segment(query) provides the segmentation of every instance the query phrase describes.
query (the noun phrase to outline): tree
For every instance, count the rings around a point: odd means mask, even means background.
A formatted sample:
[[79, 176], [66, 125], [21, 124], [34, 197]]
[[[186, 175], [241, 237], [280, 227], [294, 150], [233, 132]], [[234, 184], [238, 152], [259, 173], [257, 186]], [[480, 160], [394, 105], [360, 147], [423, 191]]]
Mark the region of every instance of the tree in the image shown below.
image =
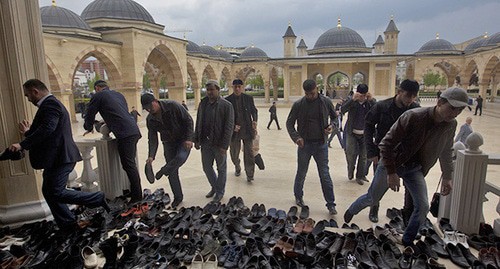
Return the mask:
[[434, 91], [436, 87], [436, 86], [441, 85], [442, 81], [441, 75], [430, 70], [428, 70], [423, 76], [423, 78], [424, 86], [428, 87], [429, 86], [434, 86]]
[[88, 80], [88, 82], [89, 92], [93, 92], [94, 90], [94, 85], [96, 81], [100, 80], [100, 78], [99, 74], [96, 74], [95, 77], [90, 80]]
[[278, 88], [284, 88], [284, 80], [283, 76], [279, 76], [278, 79]]
[[166, 79], [165, 77], [161, 77], [160, 82], [160, 88], [162, 89], [166, 89], [167, 83]]

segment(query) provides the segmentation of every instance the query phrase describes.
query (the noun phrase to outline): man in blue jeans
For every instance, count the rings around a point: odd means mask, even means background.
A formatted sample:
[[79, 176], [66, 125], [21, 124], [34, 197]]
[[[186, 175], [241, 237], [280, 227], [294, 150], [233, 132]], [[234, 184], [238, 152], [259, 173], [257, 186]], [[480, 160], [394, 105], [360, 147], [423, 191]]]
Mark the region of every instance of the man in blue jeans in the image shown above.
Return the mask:
[[436, 106], [412, 109], [402, 114], [383, 139], [379, 145], [381, 158], [381, 163], [377, 168], [376, 174], [380, 173], [383, 168], [387, 172], [387, 187], [398, 192], [400, 188], [400, 178], [402, 178], [406, 188], [410, 193], [414, 204], [414, 208], [403, 236], [402, 241], [404, 246], [412, 246], [415, 238], [429, 211], [429, 204], [425, 177], [439, 158], [442, 175], [441, 195], [448, 195], [452, 187], [452, 176], [453, 168], [452, 161], [453, 139], [457, 124], [456, 118], [468, 104], [468, 97], [466, 91], [460, 88], [449, 88], [443, 92], [437, 102]]
[[[141, 97], [141, 102], [143, 109], [147, 110], [149, 114], [146, 119], [148, 131], [148, 141], [149, 149], [147, 165], [151, 165], [155, 158], [158, 147], [158, 132], [164, 147], [164, 155], [166, 163], [156, 175], [156, 179], [160, 179], [163, 176], [168, 176], [174, 199], [171, 205], [174, 209], [183, 201], [183, 194], [179, 176], [179, 168], [184, 164], [188, 157], [193, 144], [193, 122], [192, 118], [186, 109], [180, 104], [175, 101], [169, 100], [158, 101], [152, 94], [143, 94]], [[151, 184], [154, 183], [154, 178], [148, 175], [148, 180]]]
[[[328, 160], [328, 151], [327, 140], [328, 136], [332, 131], [332, 125], [336, 118], [336, 112], [330, 99], [319, 94], [314, 80], [309, 79], [303, 82], [303, 88], [305, 92], [305, 96], [295, 102], [292, 107], [287, 120], [286, 124], [288, 132], [291, 138], [298, 146], [298, 156], [297, 160], [298, 164], [294, 185], [294, 193], [297, 206], [304, 207], [303, 194], [303, 188], [307, 171], [311, 157], [313, 157], [317, 164], [323, 195], [326, 202], [326, 206], [332, 216], [337, 214], [332, 180], [329, 173]], [[295, 127], [297, 122], [297, 130]]]

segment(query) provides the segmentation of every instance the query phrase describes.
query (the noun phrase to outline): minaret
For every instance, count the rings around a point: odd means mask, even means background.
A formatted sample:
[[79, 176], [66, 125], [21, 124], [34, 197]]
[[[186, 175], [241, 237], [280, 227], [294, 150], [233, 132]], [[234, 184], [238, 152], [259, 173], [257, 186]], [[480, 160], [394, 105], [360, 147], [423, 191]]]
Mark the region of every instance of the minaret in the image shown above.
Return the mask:
[[283, 37], [284, 43], [284, 57], [287, 58], [292, 58], [296, 56], [296, 36], [293, 31], [291, 27], [290, 21], [287, 29]]
[[374, 52], [377, 54], [383, 54], [384, 52], [384, 47], [385, 43], [381, 35], [378, 35], [378, 37], [376, 41], [373, 45], [374, 49]]
[[391, 19], [384, 33], [385, 39], [384, 54], [397, 54], [398, 46], [398, 35], [400, 31], [397, 28], [394, 21], [394, 17], [392, 16], [391, 15]]
[[306, 56], [308, 55], [307, 50], [307, 45], [306, 45], [304, 40], [302, 36], [301, 39], [298, 46], [297, 45], [298, 52], [298, 56], [301, 57]]

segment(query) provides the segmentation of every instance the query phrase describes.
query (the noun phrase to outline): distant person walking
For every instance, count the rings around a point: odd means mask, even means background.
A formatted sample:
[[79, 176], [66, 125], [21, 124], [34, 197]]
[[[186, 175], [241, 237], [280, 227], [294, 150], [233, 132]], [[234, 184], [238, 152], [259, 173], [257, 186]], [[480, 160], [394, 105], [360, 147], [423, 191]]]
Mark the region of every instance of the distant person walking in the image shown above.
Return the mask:
[[132, 106], [132, 109], [130, 113], [133, 117], [136, 122], [138, 121], [138, 117], [142, 115], [136, 110], [135, 106]]
[[281, 130], [277, 117], [277, 113], [276, 102], [273, 102], [272, 106], [269, 108], [270, 116], [270, 120], [267, 126], [268, 131], [272, 122], [275, 121], [277, 126], [278, 130]]
[[472, 118], [467, 116], [466, 121], [460, 128], [459, 132], [456, 136], [454, 142], [458, 142], [459, 141], [466, 145], [466, 139], [473, 131], [471, 124], [472, 122]]
[[477, 103], [475, 110], [475, 114], [473, 115], [477, 115], [478, 109], [480, 112], [480, 116], [482, 115], [483, 99], [480, 94], [476, 99], [476, 103]]

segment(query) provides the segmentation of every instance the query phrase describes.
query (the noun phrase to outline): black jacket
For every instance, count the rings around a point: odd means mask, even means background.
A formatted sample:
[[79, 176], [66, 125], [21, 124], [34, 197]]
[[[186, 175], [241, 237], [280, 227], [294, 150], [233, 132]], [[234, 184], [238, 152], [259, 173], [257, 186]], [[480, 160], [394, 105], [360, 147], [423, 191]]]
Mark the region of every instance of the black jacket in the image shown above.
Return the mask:
[[127, 103], [124, 97], [121, 93], [106, 88], [101, 91], [94, 94], [89, 103], [85, 117], [84, 129], [88, 131], [92, 131], [95, 118], [95, 115], [99, 112], [106, 124], [116, 137], [118, 139], [129, 137], [135, 135], [141, 135], [136, 121], [128, 111]]
[[258, 118], [258, 111], [255, 106], [253, 97], [244, 93], [243, 92], [240, 96], [242, 102], [243, 108], [243, 115], [244, 119], [238, 119], [238, 113], [236, 110], [236, 98], [234, 94], [229, 95], [225, 99], [230, 102], [233, 106], [234, 114], [234, 121], [236, 125], [236, 123], [245, 124], [246, 134], [241, 134], [243, 138], [249, 138], [254, 136], [252, 123], [253, 121], [257, 122]]
[[155, 157], [158, 146], [158, 133], [160, 133], [160, 138], [162, 142], [175, 142], [194, 141], [193, 121], [192, 118], [186, 109], [180, 104], [174, 101], [168, 100], [158, 102], [161, 108], [161, 120], [156, 118], [153, 114], [149, 114], [146, 119], [146, 123], [148, 130], [148, 138], [149, 150], [148, 157]]
[[[345, 126], [344, 131], [351, 135], [353, 128], [353, 122], [361, 106], [360, 102], [355, 101], [351, 98], [348, 98], [343, 104], [341, 108], [341, 113], [344, 114], [348, 111], [348, 117]], [[373, 105], [375, 105], [376, 101], [375, 99], [370, 99], [372, 100], [366, 100], [367, 105], [367, 109], [370, 110]]]
[[[222, 148], [226, 150], [228, 149], [230, 143], [234, 128], [234, 112], [232, 104], [221, 97], [220, 96], [216, 102], [216, 108], [214, 123], [210, 131], [210, 136], [212, 139], [212, 145]], [[209, 98], [205, 96], [202, 100], [199, 105], [197, 115], [195, 131], [194, 142], [197, 144], [201, 144], [202, 140], [201, 136], [202, 134], [203, 123], [202, 122], [206, 107], [209, 103]]]
[[63, 164], [74, 163], [82, 160], [80, 153], [73, 139], [70, 120], [68, 112], [62, 103], [53, 96], [48, 96], [41, 104], [34, 118], [30, 128], [25, 134], [25, 139], [20, 144], [22, 148], [30, 152], [29, 156], [32, 167], [36, 169], [43, 169], [56, 167]]
[[393, 97], [378, 102], [370, 109], [365, 118], [365, 124], [364, 135], [367, 151], [367, 158], [371, 158], [379, 156], [379, 150], [378, 145], [383, 138], [402, 113], [413, 108], [419, 107], [418, 103], [413, 103], [408, 107], [404, 109], [398, 108]]
[[[306, 117], [307, 113], [304, 113], [304, 106], [307, 101], [305, 97], [303, 97], [294, 103], [288, 116], [286, 124], [288, 133], [293, 141], [296, 142], [300, 138], [304, 136], [304, 131], [308, 128], [307, 123], [308, 121]], [[330, 99], [320, 94], [318, 94], [320, 101], [322, 121], [321, 122], [321, 128], [324, 129], [330, 125], [334, 126], [333, 125], [336, 120], [336, 115], [334, 107]], [[324, 143], [326, 143], [328, 136], [326, 133], [323, 133]], [[297, 122], [297, 129], [295, 129], [295, 125]]]

